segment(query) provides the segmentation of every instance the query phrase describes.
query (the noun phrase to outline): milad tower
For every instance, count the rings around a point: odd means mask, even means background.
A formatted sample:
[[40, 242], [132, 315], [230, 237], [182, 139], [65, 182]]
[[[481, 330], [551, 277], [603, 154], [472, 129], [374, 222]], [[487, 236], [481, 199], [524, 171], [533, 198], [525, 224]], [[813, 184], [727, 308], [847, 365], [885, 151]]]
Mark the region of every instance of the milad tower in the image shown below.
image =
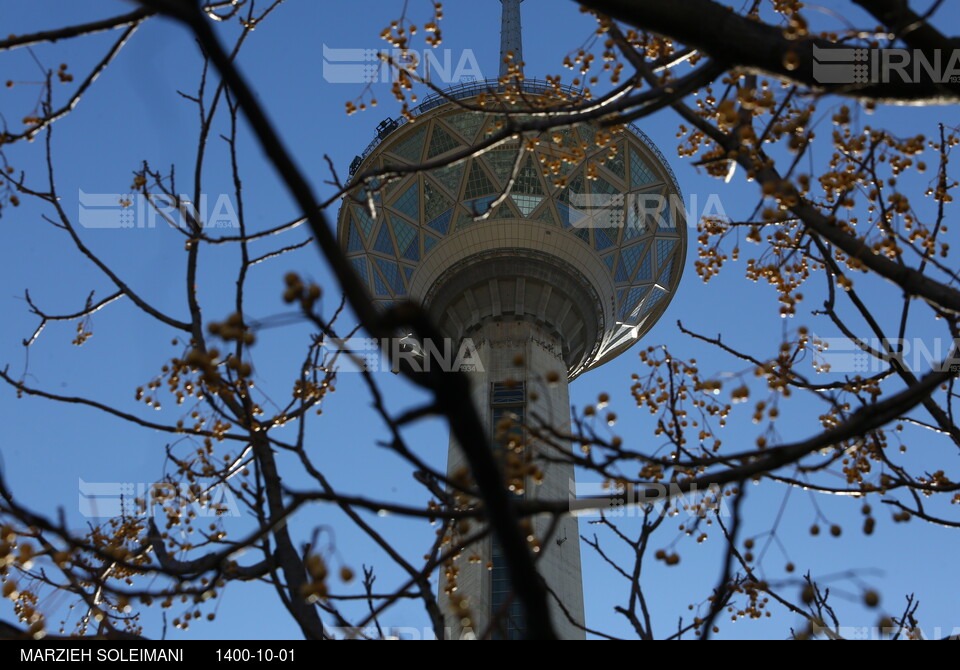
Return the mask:
[[[492, 447], [505, 465], [506, 479], [514, 493], [529, 500], [566, 500], [573, 494], [574, 468], [568, 463], [537, 459], [557, 450], [526, 438], [527, 432], [515, 426], [540, 420], [562, 432], [570, 428], [569, 381], [612, 360], [639, 341], [665, 311], [680, 281], [687, 248], [682, 208], [671, 207], [681, 193], [666, 159], [644, 133], [631, 124], [604, 147], [596, 143], [605, 130], [588, 121], [500, 144], [478, 156], [429, 172], [408, 174], [381, 187], [371, 186], [375, 217], [364, 198], [344, 198], [338, 217], [338, 238], [349, 259], [381, 308], [409, 298], [425, 306], [442, 332], [456, 343], [470, 337], [481, 364], [471, 373], [473, 402], [488, 426]], [[481, 140], [497, 129], [498, 111], [511, 108], [503, 93], [519, 88], [526, 100], [556, 98], [557, 84], [519, 77], [507, 85], [509, 59], [522, 66], [520, 0], [502, 0], [500, 79], [464, 82], [423, 100], [409, 118], [387, 119], [379, 125], [375, 139], [351, 165], [351, 173], [436, 160]], [[488, 537], [442, 571], [439, 598], [452, 637], [459, 637], [466, 626], [479, 635], [493, 624], [494, 637], [523, 638], [523, 620], [496, 543]], [[532, 535], [543, 540], [536, 565], [551, 592], [551, 616], [559, 637], [583, 640], [584, 611], [578, 522], [576, 516], [564, 516], [556, 527], [547, 516], [533, 518]], [[462, 477], [467, 462], [451, 438], [448, 467], [451, 478]], [[479, 106], [483, 100], [485, 112], [465, 111], [461, 105]], [[509, 195], [496, 205], [512, 179]]]

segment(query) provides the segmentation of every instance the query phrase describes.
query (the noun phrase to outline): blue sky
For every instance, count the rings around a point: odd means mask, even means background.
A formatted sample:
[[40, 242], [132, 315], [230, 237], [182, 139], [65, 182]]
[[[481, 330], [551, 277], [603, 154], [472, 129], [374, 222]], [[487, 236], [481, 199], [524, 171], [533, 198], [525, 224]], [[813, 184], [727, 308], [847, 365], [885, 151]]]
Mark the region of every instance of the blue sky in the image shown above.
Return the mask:
[[[82, 395], [154, 418], [133, 401], [134, 389], [153, 378], [165, 360], [181, 351], [169, 343], [174, 334], [121, 301], [93, 317], [93, 337], [81, 349], [70, 345], [76, 323], [52, 324], [26, 356], [20, 341], [37, 327], [23, 300], [23, 289], [51, 313], [77, 310], [92, 289], [102, 298], [111, 287], [71, 245], [65, 234], [39, 218], [50, 211], [28, 200], [0, 218], [7, 251], [0, 273], [3, 322], [0, 328], [0, 365], [18, 375], [28, 364], [28, 383], [65, 395]], [[196, 47], [179, 26], [157, 19], [143, 26], [72, 113], [55, 126], [53, 143], [58, 187], [67, 211], [76, 211], [78, 193], [124, 193], [143, 159], [156, 168], [176, 164], [181, 191], [190, 183], [196, 139], [196, 111], [177, 91], [194, 92], [199, 71]], [[951, 592], [953, 559], [960, 544], [955, 536], [916, 522], [894, 525], [880, 512], [877, 532], [868, 539], [858, 532], [860, 502], [792, 492], [765, 483], [748, 490], [744, 533], [763, 545], [774, 528], [776, 537], [761, 565], [770, 582], [791, 580], [782, 567], [789, 561], [819, 577], [854, 570], [856, 577], [831, 579], [846, 626], [873, 626], [879, 613], [858, 607], [862, 587], [877, 588], [895, 614], [906, 592], [921, 599], [919, 617], [925, 628], [960, 626]], [[343, 3], [289, 0], [250, 36], [239, 63], [319, 197], [330, 196], [327, 154], [343, 177], [352, 158], [368, 144], [380, 119], [398, 114], [385, 83], [373, 85], [379, 107], [348, 117], [343, 104], [361, 94], [359, 84], [331, 84], [323, 78], [322, 48], [380, 48], [379, 32], [402, 10], [403, 2], [372, 0]], [[22, 500], [50, 515], [62, 507], [73, 527], [85, 525], [76, 504], [78, 482], [152, 482], [162, 473], [168, 436], [136, 428], [88, 409], [23, 398], [6, 389], [0, 391], [0, 419], [7, 428], [1, 463], [8, 481]], [[685, 278], [666, 313], [640, 346], [666, 344], [677, 356], [697, 358], [703, 371], [731, 378], [745, 370], [742, 364], [680, 334], [676, 323], [771, 357], [784, 335], [802, 324], [827, 337], [837, 334], [803, 304], [796, 319], [780, 320], [773, 289], [743, 280], [744, 262], [734, 263], [718, 278], [704, 285], [693, 271], [696, 231], [691, 231]], [[308, 424], [310, 450], [340, 490], [422, 503], [426, 500], [404, 465], [375, 443], [387, 438], [358, 379], [344, 375], [320, 416]], [[183, 239], [158, 229], [82, 230], [85, 242], [153, 303], [184, 316]], [[648, 560], [643, 582], [660, 635], [706, 597], [718, 577], [722, 544], [714, 532], [703, 546], [681, 537], [682, 514], [659, 531], [656, 547], [676, 547], [684, 559], [676, 569]], [[47, 69], [67, 61], [70, 73], [81, 74], [104, 53], [116, 36], [103, 33], [65, 45], [44, 45], [3, 55], [14, 88], [0, 88], [0, 111], [14, 129], [36, 102], [40, 75], [33, 56]], [[590, 38], [595, 24], [571, 2], [528, 0], [523, 4], [524, 50], [528, 76], [558, 73], [565, 54]], [[296, 638], [297, 630], [270, 588], [252, 585], [228, 587], [217, 606], [218, 620], [183, 633], [169, 628], [167, 637]], [[649, 412], [632, 407], [630, 374], [641, 371], [637, 347], [571, 385], [572, 403], [580, 407], [607, 391], [620, 418], [616, 431], [636, 448], [658, 450]], [[718, 194], [727, 215], [735, 219], [750, 215], [757, 191], [739, 172], [729, 185], [709, 177], [676, 155], [677, 118], [663, 111], [639, 124], [668, 157], [686, 194]], [[457, 63], [468, 49], [485, 74], [496, 75], [500, 3], [484, 3], [446, 2], [442, 46]], [[321, 525], [343, 563], [358, 571], [362, 562], [378, 566], [378, 589], [387, 589], [401, 578], [382, 554], [327, 506], [305, 508], [293, 524], [304, 538]], [[296, 208], [247, 134], [240, 144], [248, 220], [259, 230], [296, 217]], [[331, 278], [313, 246], [252, 270], [251, 311], [262, 317], [287, 313], [280, 300], [283, 273], [294, 269], [328, 288], [323, 307], [331, 311], [337, 301]], [[0, 1], [5, 32], [19, 34], [126, 12], [128, 3], [16, 2]], [[296, 325], [262, 332], [253, 356], [264, 390], [282, 399], [289, 391], [309, 329]], [[611, 607], [625, 602], [625, 584], [582, 546], [588, 626], [629, 636], [628, 625]], [[230, 290], [236, 256], [217, 250], [196, 282], [208, 317], [223, 318], [233, 310], [217, 298]], [[935, 132], [937, 121], [956, 122], [954, 109], [881, 109], [868, 121], [906, 134]], [[372, 521], [409, 556], [417, 558], [428, 546], [433, 530], [420, 523], [386, 516]], [[404, 433], [419, 455], [442, 468], [447, 450], [446, 426], [431, 419]], [[775, 607], [772, 620], [721, 625], [721, 637], [785, 637], [798, 618]], [[798, 399], [776, 426], [784, 442], [816, 433], [820, 406]], [[42, 141], [9, 149], [9, 163], [42, 186]], [[206, 174], [207, 193], [230, 192], [224, 145], [214, 138]], [[380, 377], [391, 410], [411, 408], [426, 397], [399, 379], [384, 373]], [[420, 608], [405, 602], [382, 617], [384, 625], [421, 628], [428, 623]], [[724, 443], [752, 445], [758, 430], [741, 411], [724, 433]], [[844, 525], [844, 538], [809, 537], [807, 529], [814, 523]], [[956, 469], [925, 450], [927, 437], [921, 433], [914, 442], [915, 458]], [[889, 299], [889, 289], [868, 283], [865, 295], [877, 308]], [[409, 2], [410, 16], [421, 23], [429, 18], [429, 2]], [[581, 520], [581, 533], [615, 546], [611, 537]], [[960, 9], [946, 2], [941, 25], [957, 25]], [[825, 101], [818, 111], [826, 135], [835, 101]], [[847, 1], [820, 4], [862, 19]], [[147, 635], [158, 635], [158, 614], [146, 612]], [[910, 174], [903, 179], [920, 188], [926, 178]], [[837, 21], [824, 11], [816, 20], [836, 27]], [[940, 333], [923, 325], [918, 332], [931, 340]], [[895, 322], [900, 312], [881, 312], [881, 320]], [[65, 599], [54, 594], [47, 605], [56, 609]], [[795, 594], [800, 587], [786, 582], [785, 593]], [[70, 88], [56, 87], [61, 103]]]

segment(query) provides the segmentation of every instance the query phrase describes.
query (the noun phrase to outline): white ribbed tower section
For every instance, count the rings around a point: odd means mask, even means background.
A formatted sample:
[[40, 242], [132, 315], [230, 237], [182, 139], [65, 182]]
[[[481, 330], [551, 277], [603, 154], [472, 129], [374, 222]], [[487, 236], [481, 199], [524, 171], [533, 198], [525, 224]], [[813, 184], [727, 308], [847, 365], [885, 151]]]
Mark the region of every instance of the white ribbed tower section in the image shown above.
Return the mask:
[[[541, 254], [533, 242], [518, 238], [512, 246], [452, 262], [449, 270], [433, 281], [427, 300], [431, 314], [446, 335], [458, 340], [470, 338], [481, 364], [471, 374], [473, 402], [501, 454], [505, 453], [495, 437], [503, 431], [502, 418], [518, 414], [528, 426], [547, 425], [564, 434], [570, 430], [568, 374], [597, 332], [596, 295], [588, 280], [558, 257]], [[447, 594], [448, 583], [442, 571], [439, 597], [452, 639], [462, 638], [466, 632], [450, 602], [465, 596], [470, 613], [470, 632], [482, 636], [497, 614], [502, 637], [518, 637], [523, 635], [522, 615], [506, 606], [508, 583], [504, 581], [506, 566], [497, 555], [490, 537], [463, 553], [457, 561], [456, 593]], [[531, 530], [540, 544], [536, 557], [538, 571], [554, 595], [550, 597], [551, 617], [560, 639], [584, 639], [584, 615], [578, 519], [566, 514], [555, 522], [551, 516], [534, 517]], [[520, 451], [539, 469], [542, 479], [525, 478], [522, 496], [525, 500], [567, 501], [575, 490], [574, 468], [557, 449], [569, 452], [569, 443], [549, 444], [530, 439]], [[458, 443], [451, 438], [447, 473], [454, 479], [467, 465]], [[456, 247], [464, 246], [454, 235], [435, 250], [440, 256]], [[422, 268], [429, 278], [430, 265]]]

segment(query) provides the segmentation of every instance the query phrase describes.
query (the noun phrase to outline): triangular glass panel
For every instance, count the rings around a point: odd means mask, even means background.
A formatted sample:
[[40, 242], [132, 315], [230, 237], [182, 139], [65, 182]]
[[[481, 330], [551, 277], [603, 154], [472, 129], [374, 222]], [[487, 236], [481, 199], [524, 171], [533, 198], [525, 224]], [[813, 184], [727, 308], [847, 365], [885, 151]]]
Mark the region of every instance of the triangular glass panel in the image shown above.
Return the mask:
[[654, 287], [641, 310], [640, 314], [645, 314], [653, 309], [666, 293], [666, 292], [658, 287]]
[[403, 257], [409, 260], [416, 262], [420, 261], [420, 253], [419, 234], [416, 234], [413, 240], [402, 254]]
[[647, 253], [644, 257], [636, 274], [635, 281], [648, 280], [652, 278], [652, 253]]
[[398, 217], [391, 215], [389, 218], [392, 226], [399, 253], [403, 254], [413, 241], [416, 241], [417, 228], [405, 222]]
[[594, 228], [594, 246], [597, 251], [602, 251], [614, 245], [614, 243], [603, 229], [599, 228]]
[[460, 189], [460, 185], [464, 169], [464, 162], [458, 164], [437, 169], [430, 173], [447, 191], [453, 195], [454, 199], [458, 199]]
[[440, 240], [425, 233], [424, 238], [424, 254], [428, 253], [436, 244]]
[[594, 194], [609, 195], [617, 195], [621, 194], [621, 191], [611, 184], [607, 180], [599, 176], [591, 183], [591, 189]]
[[552, 210], [548, 200], [548, 202], [537, 216], [535, 220], [541, 221], [550, 225], [557, 225], [557, 223]]
[[657, 265], [660, 267], [673, 250], [676, 244], [677, 240], [673, 239], [657, 239]]
[[632, 196], [628, 198], [627, 213], [627, 221], [624, 232], [624, 242], [634, 239], [642, 235], [646, 230], [644, 219], [638, 214], [639, 202], [637, 196]]
[[657, 219], [659, 229], [664, 230], [676, 230], [676, 226], [674, 221], [672, 209], [675, 203], [672, 199], [665, 195], [664, 199], [665, 203]]
[[616, 283], [628, 282], [630, 278], [627, 272], [626, 263], [622, 255], [616, 269], [615, 278]]
[[528, 156], [518, 175], [511, 192], [515, 194], [536, 195], [545, 195], [538, 176], [538, 171], [534, 165], [532, 156]]
[[374, 287], [374, 291], [376, 296], [389, 296], [390, 294], [385, 284], [378, 273], [375, 270], [373, 273]]
[[657, 180], [654, 174], [642, 159], [640, 155], [635, 149], [631, 149], [630, 153], [631, 177], [631, 188], [656, 181]]
[[561, 219], [561, 222], [564, 227], [575, 226], [585, 218], [584, 213], [561, 202], [556, 202], [556, 207]]
[[373, 258], [376, 263], [388, 285], [393, 289], [394, 295], [402, 295], [404, 290], [397, 263], [378, 258]]
[[449, 116], [444, 118], [444, 121], [451, 125], [467, 142], [472, 142], [484, 120], [484, 114], [476, 112], [467, 112]]
[[349, 225], [347, 251], [352, 252], [363, 250], [362, 240], [356, 225], [352, 220]]
[[449, 209], [432, 220], [427, 224], [427, 226], [443, 235], [446, 235], [449, 229], [451, 219], [453, 210]]
[[464, 197], [465, 200], [472, 200], [482, 196], [489, 195], [496, 192], [496, 189], [484, 172], [478, 161], [472, 161]]
[[420, 163], [427, 129], [426, 124], [424, 126], [407, 138], [401, 141], [389, 150], [409, 163]]
[[427, 221], [432, 221], [444, 211], [451, 207], [452, 201], [444, 195], [440, 189], [436, 187], [428, 180], [424, 180], [424, 219]]
[[434, 125], [427, 157], [429, 159], [440, 155], [460, 146], [460, 142], [457, 140], [440, 125], [436, 123]]
[[665, 288], [670, 288], [671, 286], [670, 280], [674, 266], [674, 262], [675, 256], [669, 258], [666, 264], [660, 272], [658, 283]]
[[605, 166], [614, 174], [622, 179], [625, 179], [625, 169], [624, 146], [622, 142], [616, 145], [618, 149], [617, 153], [613, 158], [606, 161]]
[[418, 184], [416, 179], [393, 204], [393, 207], [401, 211], [411, 219], [415, 221], [419, 220], [419, 203]]
[[639, 304], [641, 300], [646, 294], [650, 290], [650, 286], [643, 286], [630, 289], [626, 296], [622, 301], [619, 314], [620, 320], [624, 320], [629, 317]]
[[514, 203], [525, 217], [531, 214], [543, 200], [543, 196], [531, 195], [523, 195], [514, 193], [511, 197]]
[[374, 250], [385, 254], [394, 255], [396, 253], [389, 235], [388, 227], [386, 221], [381, 223], [381, 227], [376, 241], [373, 247]]
[[516, 213], [512, 208], [508, 199], [497, 207], [496, 211], [491, 215], [490, 219], [495, 219], [518, 218]]
[[498, 196], [492, 195], [490, 196], [470, 200], [464, 203], [467, 209], [468, 215], [471, 217], [482, 216], [490, 209], [490, 205]]
[[363, 233], [365, 239], [369, 238], [373, 228], [374, 221], [369, 214], [365, 206], [355, 205], [353, 208], [355, 220], [358, 222]]
[[621, 249], [621, 265], [625, 267], [625, 271], [629, 277], [632, 277], [639, 261], [641, 257], [648, 247], [648, 244], [638, 244]]
[[502, 148], [486, 152], [482, 157], [491, 168], [494, 174], [501, 185], [505, 185], [512, 172], [517, 157], [518, 147], [512, 147]]
[[351, 264], [363, 283], [369, 287], [369, 283], [366, 259], [362, 258], [354, 258], [350, 260]]

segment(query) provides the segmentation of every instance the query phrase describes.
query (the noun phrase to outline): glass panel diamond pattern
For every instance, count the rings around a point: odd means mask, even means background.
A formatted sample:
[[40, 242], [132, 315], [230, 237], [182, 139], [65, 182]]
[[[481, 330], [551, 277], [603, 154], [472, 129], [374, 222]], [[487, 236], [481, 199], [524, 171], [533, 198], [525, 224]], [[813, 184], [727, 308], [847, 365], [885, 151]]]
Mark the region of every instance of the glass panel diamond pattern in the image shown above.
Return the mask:
[[632, 276], [642, 255], [645, 251], [648, 245], [646, 244], [637, 244], [621, 250], [621, 265], [625, 265], [625, 270], [628, 276]]
[[425, 126], [409, 137], [401, 141], [391, 149], [392, 153], [396, 154], [409, 163], [416, 163], [420, 162], [427, 129]]
[[370, 235], [373, 228], [374, 222], [365, 207], [356, 205], [353, 208], [355, 219], [358, 222], [363, 233], [364, 238], [369, 238]]
[[631, 176], [631, 187], [635, 187], [656, 181], [656, 178], [654, 174], [642, 159], [640, 155], [636, 150], [631, 148], [630, 156]]
[[640, 313], [641, 315], [651, 311], [667, 292], [657, 287], [653, 287], [652, 293], [647, 299]]
[[660, 272], [658, 283], [665, 288], [670, 288], [671, 284], [670, 281], [674, 265], [675, 255], [668, 260], [666, 264]]
[[673, 239], [669, 239], [665, 240], [661, 239], [657, 241], [657, 265], [660, 267], [673, 250], [677, 241]]
[[386, 286], [378, 273], [375, 270], [373, 273], [374, 287], [374, 291], [376, 296], [383, 296], [387, 297], [390, 295], [388, 290]]
[[451, 218], [454, 209], [450, 209], [428, 222], [427, 226], [443, 235], [446, 235], [449, 229]]
[[620, 320], [624, 320], [629, 317], [639, 304], [644, 295], [651, 289], [648, 285], [641, 287], [636, 287], [629, 290], [621, 305], [619, 316]]
[[392, 226], [397, 246], [401, 254], [405, 252], [411, 242], [416, 240], [417, 231], [415, 227], [405, 222], [397, 217], [391, 215], [389, 218]]
[[614, 245], [614, 243], [603, 229], [599, 228], [594, 228], [594, 245], [597, 250], [600, 251], [604, 250]]
[[464, 196], [464, 199], [471, 200], [497, 192], [492, 183], [483, 171], [478, 161], [472, 162]]
[[402, 254], [403, 258], [416, 262], [420, 260], [419, 235], [418, 233], [416, 237], [413, 241]]
[[511, 193], [519, 194], [534, 195], [543, 195], [544, 192], [539, 179], [537, 171], [534, 165], [532, 156], [528, 156], [526, 161], [519, 172]]
[[351, 222], [349, 226], [347, 250], [348, 252], [363, 251], [363, 244], [355, 223]]
[[358, 275], [363, 283], [369, 287], [369, 281], [366, 260], [363, 258], [352, 258], [350, 261], [355, 271]]
[[401, 211], [413, 220], [419, 220], [419, 209], [418, 184], [415, 180], [410, 186], [393, 204], [395, 208]]
[[458, 133], [466, 140], [472, 142], [481, 126], [483, 122], [483, 115], [479, 113], [469, 113], [469, 112], [443, 118], [448, 123], [455, 128]]
[[459, 142], [439, 124], [434, 123], [433, 131], [427, 157], [428, 159], [438, 156], [459, 146]]
[[500, 184], [505, 185], [514, 167], [517, 157], [518, 147], [515, 146], [489, 151], [482, 156], [494, 173]]
[[627, 222], [624, 232], [624, 242], [639, 237], [645, 232], [646, 228], [643, 219], [638, 212], [640, 205], [637, 195], [632, 195], [628, 198], [627, 213]]
[[531, 214], [543, 200], [543, 196], [529, 195], [522, 195], [514, 193], [511, 197], [514, 203], [525, 217]]
[[622, 283], [629, 282], [629, 276], [627, 272], [626, 263], [622, 255], [621, 255], [619, 263], [618, 263], [615, 275], [615, 281], [618, 283]]
[[374, 258], [377, 265], [392, 290], [395, 296], [404, 294], [404, 289], [398, 268], [396, 263], [378, 258]]
[[535, 219], [541, 221], [550, 225], [557, 225], [552, 209], [548, 204], [544, 206], [540, 213]]
[[443, 212], [452, 206], [452, 201], [448, 198], [437, 188], [432, 185], [429, 181], [424, 180], [424, 217], [427, 222], [432, 221]]
[[673, 214], [672, 210], [675, 203], [675, 199], [671, 199], [665, 192], [664, 199], [664, 205], [657, 219], [659, 229], [670, 230], [675, 230], [676, 228], [672, 214]]
[[443, 187], [454, 196], [455, 200], [459, 196], [460, 188], [460, 183], [465, 165], [461, 163], [432, 171], [431, 175], [438, 180]]
[[606, 161], [605, 166], [613, 173], [622, 179], [625, 179], [625, 168], [624, 147], [623, 143], [616, 145], [618, 149], [616, 156], [615, 157]]
[[376, 251], [390, 255], [395, 255], [395, 251], [391, 240], [386, 222], [382, 222], [379, 234], [373, 248]]
[[652, 254], [646, 254], [635, 277], [635, 281], [648, 280], [652, 278]]

